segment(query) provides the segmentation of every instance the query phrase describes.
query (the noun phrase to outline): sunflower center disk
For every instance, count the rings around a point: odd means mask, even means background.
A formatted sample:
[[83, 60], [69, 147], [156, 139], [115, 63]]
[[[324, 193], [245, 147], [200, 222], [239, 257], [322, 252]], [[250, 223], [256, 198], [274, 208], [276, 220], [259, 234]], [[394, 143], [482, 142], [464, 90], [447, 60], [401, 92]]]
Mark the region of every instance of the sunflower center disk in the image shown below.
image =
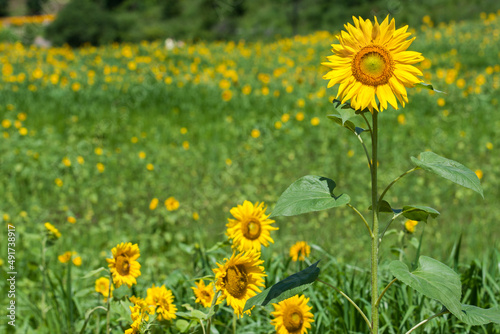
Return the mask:
[[248, 276], [245, 269], [243, 265], [239, 265], [228, 268], [226, 277], [224, 278], [227, 291], [235, 298], [240, 298], [245, 295], [248, 283]]
[[356, 55], [351, 63], [351, 67], [353, 75], [358, 81], [366, 85], [375, 86], [386, 84], [392, 75], [393, 69], [393, 62], [389, 53], [384, 48], [374, 45], [369, 45], [360, 50]]
[[116, 261], [116, 268], [118, 272], [121, 276], [125, 276], [129, 274], [130, 268], [130, 263], [127, 257], [123, 256], [119, 256]]
[[248, 239], [253, 240], [258, 239], [261, 233], [261, 222], [253, 218], [248, 221], [247, 220], [246, 225], [243, 226], [243, 235]]
[[283, 322], [284, 326], [290, 333], [299, 332], [302, 327], [304, 322], [302, 314], [300, 311], [295, 310], [289, 314], [288, 317], [284, 317]]

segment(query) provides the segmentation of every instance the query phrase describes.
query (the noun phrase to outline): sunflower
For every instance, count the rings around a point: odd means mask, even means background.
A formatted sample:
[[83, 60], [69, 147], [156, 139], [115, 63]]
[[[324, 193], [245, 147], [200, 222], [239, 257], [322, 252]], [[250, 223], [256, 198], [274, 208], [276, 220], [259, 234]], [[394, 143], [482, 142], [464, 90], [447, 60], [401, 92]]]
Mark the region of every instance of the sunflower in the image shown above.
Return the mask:
[[415, 232], [418, 221], [412, 220], [407, 220], [405, 223], [405, 228], [406, 232], [410, 233], [411, 234]]
[[[105, 277], [99, 277], [95, 282], [95, 291], [103, 295], [104, 299], [104, 302], [107, 302], [107, 298], [109, 297], [110, 287], [110, 282], [109, 278]], [[114, 289], [113, 285], [111, 285], [111, 296], [112, 298], [112, 293]]]
[[129, 307], [131, 312], [131, 318], [133, 321], [131, 328], [126, 330], [124, 334], [132, 334], [141, 333], [141, 325], [144, 323], [149, 321], [149, 315], [154, 313], [154, 309], [148, 305], [145, 299], [139, 298], [133, 296], [129, 299], [135, 305]]
[[176, 315], [175, 313], [177, 310], [176, 306], [173, 304], [174, 298], [172, 292], [163, 285], [160, 287], [156, 287], [153, 283], [153, 286], [147, 290], [146, 303], [156, 311], [158, 320], [168, 320], [175, 319]]
[[220, 301], [226, 299], [228, 305], [232, 307], [237, 315], [241, 317], [246, 301], [250, 298], [254, 296], [261, 291], [259, 287], [264, 287], [264, 277], [267, 276], [264, 272], [264, 267], [259, 265], [265, 262], [259, 258], [260, 253], [254, 250], [237, 254], [233, 253], [230, 259], [226, 259], [224, 264], [217, 263], [218, 269], [213, 269], [216, 279], [216, 287], [217, 291], [221, 291]]
[[230, 212], [235, 219], [228, 219], [227, 232], [228, 237], [233, 240], [233, 247], [238, 249], [240, 252], [247, 251], [252, 249], [260, 251], [261, 245], [268, 246], [269, 242], [274, 243], [273, 239], [270, 236], [270, 231], [279, 229], [270, 225], [276, 221], [267, 218], [270, 216], [265, 214], [266, 208], [263, 203], [258, 202], [254, 204], [248, 201], [244, 201], [243, 205], [238, 205], [230, 210]]
[[47, 221], [44, 225], [47, 230], [49, 237], [53, 239], [57, 239], [61, 237], [61, 234], [59, 230], [50, 223], [48, 222]]
[[128, 243], [122, 243], [113, 248], [112, 251], [113, 258], [106, 260], [111, 271], [113, 279], [113, 282], [118, 289], [122, 284], [126, 284], [130, 288], [133, 284], [137, 284], [136, 278], [141, 275], [140, 270], [141, 266], [137, 261], [140, 255], [139, 248], [137, 244], [132, 245], [129, 241]]
[[302, 334], [307, 333], [307, 329], [310, 328], [313, 321], [314, 314], [308, 312], [313, 308], [307, 305], [309, 298], [305, 298], [303, 295], [299, 296], [296, 295], [288, 299], [282, 301], [277, 304], [273, 304], [275, 311], [270, 313], [275, 317], [271, 322], [275, 327], [278, 334]]
[[304, 241], [300, 241], [296, 243], [290, 248], [290, 250], [289, 254], [292, 259], [292, 260], [296, 262], [297, 260], [301, 261], [305, 261], [305, 258], [309, 256], [310, 252], [310, 246]]
[[[212, 303], [213, 299], [215, 295], [213, 283], [208, 284], [210, 285], [205, 285], [204, 281], [200, 280], [199, 282], [195, 282], [196, 286], [197, 287], [192, 287], [194, 293], [196, 297], [196, 298], [195, 302], [203, 305], [203, 307], [210, 307]], [[217, 304], [221, 302], [219, 301], [218, 300]]]
[[410, 88], [423, 81], [417, 77], [422, 75], [421, 71], [412, 65], [425, 60], [421, 53], [412, 51], [406, 51], [415, 38], [407, 39], [411, 34], [407, 32], [408, 26], [396, 29], [394, 19], [389, 21], [388, 15], [380, 25], [375, 16], [373, 25], [369, 19], [365, 20], [353, 17], [354, 26], [349, 23], [344, 26], [347, 31], [342, 31], [340, 35], [336, 36], [341, 44], [332, 44], [332, 51], [334, 55], [327, 57], [328, 61], [321, 64], [332, 69], [322, 77], [329, 80], [328, 88], [340, 83], [337, 98], [341, 98], [343, 104], [350, 99], [351, 106], [358, 111], [368, 108], [370, 112], [387, 109], [387, 102], [398, 110], [397, 98], [403, 108], [408, 101], [406, 88]]

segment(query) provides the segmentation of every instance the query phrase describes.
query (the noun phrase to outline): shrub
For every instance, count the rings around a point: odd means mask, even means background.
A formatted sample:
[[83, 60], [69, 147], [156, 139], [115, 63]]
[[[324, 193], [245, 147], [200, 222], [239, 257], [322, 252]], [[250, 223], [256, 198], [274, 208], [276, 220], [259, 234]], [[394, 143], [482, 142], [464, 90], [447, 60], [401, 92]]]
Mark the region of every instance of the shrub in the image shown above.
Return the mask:
[[60, 11], [55, 21], [46, 28], [46, 37], [56, 45], [61, 45], [66, 43], [74, 47], [83, 45], [85, 43], [96, 45], [113, 41], [117, 38], [117, 25], [112, 15], [100, 7], [99, 5], [88, 0], [80, 0], [76, 1], [72, 1]]

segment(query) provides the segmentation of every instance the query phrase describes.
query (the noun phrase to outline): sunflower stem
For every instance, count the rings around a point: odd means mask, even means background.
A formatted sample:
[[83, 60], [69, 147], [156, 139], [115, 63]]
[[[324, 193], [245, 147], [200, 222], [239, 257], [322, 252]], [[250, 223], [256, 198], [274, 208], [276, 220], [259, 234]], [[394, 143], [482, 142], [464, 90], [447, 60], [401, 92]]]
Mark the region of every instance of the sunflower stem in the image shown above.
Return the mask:
[[378, 299], [376, 304], [377, 306], [377, 308], [380, 304], [381, 300], [383, 296], [388, 290], [392, 284], [396, 282], [399, 279], [395, 278], [385, 287], [385, 288], [381, 293]]
[[349, 207], [357, 213], [363, 221], [366, 227], [367, 228], [371, 238], [372, 236], [372, 232], [370, 227], [366, 219], [365, 218], [355, 207], [348, 203], [347, 206]]
[[378, 257], [379, 235], [379, 220], [378, 213], [379, 211], [377, 185], [378, 145], [378, 112], [373, 110], [372, 117], [372, 146], [371, 181], [372, 205], [373, 221], [371, 247], [371, 276], [372, 291], [371, 300], [372, 324], [371, 329], [373, 334], [378, 334], [379, 326], [379, 317], [377, 299], [378, 301]]
[[113, 277], [111, 271], [110, 272], [109, 285], [108, 290], [107, 307], [106, 326], [106, 334], [109, 334], [110, 332], [110, 309], [111, 291], [111, 286], [113, 283]]
[[388, 223], [380, 235], [379, 242], [379, 246], [385, 234], [392, 223], [395, 219], [402, 215], [402, 213], [397, 213], [399, 214], [395, 214]]
[[384, 190], [381, 195], [378, 202], [379, 202], [379, 206], [380, 205], [385, 195], [390, 188], [399, 180], [406, 175], [416, 170], [420, 169], [420, 167], [415, 167], [405, 172], [392, 181]]
[[233, 314], [233, 319], [232, 324], [233, 334], [236, 334], [236, 313]]

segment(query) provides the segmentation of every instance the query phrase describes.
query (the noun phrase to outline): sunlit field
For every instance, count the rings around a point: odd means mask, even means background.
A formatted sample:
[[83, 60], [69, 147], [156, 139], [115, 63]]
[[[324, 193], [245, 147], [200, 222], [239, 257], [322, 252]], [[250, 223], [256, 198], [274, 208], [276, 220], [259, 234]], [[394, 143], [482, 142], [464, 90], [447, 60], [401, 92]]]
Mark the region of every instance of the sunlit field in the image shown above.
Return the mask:
[[[128, 296], [143, 296], [153, 284], [171, 289], [178, 312], [207, 311], [196, 299], [192, 289], [202, 276], [208, 284], [216, 265], [233, 254], [225, 232], [231, 209], [245, 202], [264, 202], [270, 215], [279, 196], [293, 181], [307, 174], [334, 178], [339, 192], [351, 195], [351, 203], [368, 213], [370, 180], [365, 154], [356, 137], [326, 117], [335, 111], [332, 101], [337, 93], [321, 77], [329, 70], [319, 64], [329, 55], [334, 33], [321, 32], [268, 43], [225, 42], [196, 44], [149, 42], [71, 49], [67, 47], [43, 49], [15, 44], [0, 44], [0, 167], [0, 212], [4, 230], [1, 234], [0, 273], [8, 279], [7, 224], [13, 224], [16, 230], [17, 306], [16, 330], [20, 333], [104, 333], [107, 325], [106, 312], [99, 310], [87, 316], [86, 312], [105, 303], [95, 287], [97, 278], [110, 275], [97, 269], [108, 266], [111, 249], [124, 241], [139, 245], [141, 274], [130, 290], [126, 285], [116, 291], [117, 302], [111, 303], [111, 333], [123, 333], [131, 325]], [[462, 163], [479, 175], [484, 191], [484, 199], [472, 191], [419, 171], [401, 180], [385, 198], [396, 208], [411, 203], [431, 206], [441, 213], [439, 218], [419, 223], [413, 233], [405, 231], [404, 220], [395, 221], [382, 246], [380, 258], [382, 268], [395, 258], [414, 263], [420, 239], [420, 253], [440, 260], [463, 274], [463, 299], [482, 308], [498, 305], [500, 292], [500, 227], [500, 166], [499, 111], [500, 81], [500, 13], [490, 13], [469, 21], [435, 25], [425, 16], [421, 26], [412, 31], [417, 38], [410, 48], [423, 54], [426, 60], [419, 64], [425, 80], [444, 94], [420, 88], [409, 89], [409, 103], [405, 108], [385, 110], [380, 116], [379, 158], [380, 184], [385, 185], [412, 166], [410, 158], [428, 150]], [[271, 231], [273, 241], [262, 253], [268, 286], [320, 259], [321, 278], [357, 296], [356, 303], [368, 309], [369, 261], [365, 227], [348, 208], [340, 208], [297, 216], [273, 218], [279, 230]], [[304, 292], [315, 316], [310, 333], [365, 333], [366, 325], [348, 302], [325, 286], [316, 283]], [[420, 320], [438, 312], [442, 305], [419, 295], [400, 283], [386, 295], [391, 306], [382, 304], [381, 333], [404, 333]], [[212, 333], [273, 333], [271, 307], [257, 308], [234, 323], [232, 309], [223, 303], [212, 323]], [[498, 324], [470, 328], [452, 317], [433, 320], [420, 333], [500, 333]], [[152, 326], [152, 333], [202, 333], [196, 317], [178, 316], [160, 327]], [[290, 246], [305, 240], [312, 249], [305, 261], [291, 261]], [[47, 239], [47, 221], [60, 232], [60, 238]], [[1, 279], [0, 286], [7, 290], [7, 279]], [[2, 322], [0, 331], [13, 329]], [[384, 286], [393, 278], [387, 273]], [[67, 251], [75, 253], [59, 258]]]

